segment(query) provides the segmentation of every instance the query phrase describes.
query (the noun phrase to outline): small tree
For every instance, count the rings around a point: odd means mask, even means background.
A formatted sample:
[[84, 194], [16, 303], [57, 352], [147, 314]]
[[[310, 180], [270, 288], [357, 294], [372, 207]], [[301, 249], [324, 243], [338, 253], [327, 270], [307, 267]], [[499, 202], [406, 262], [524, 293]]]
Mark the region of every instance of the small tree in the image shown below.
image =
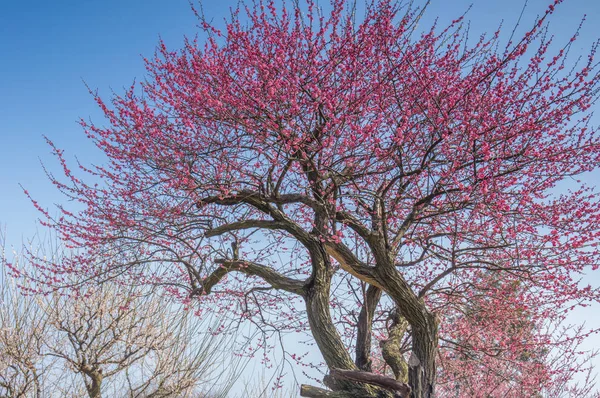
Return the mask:
[[198, 338], [203, 331], [201, 323], [189, 318], [195, 315], [171, 309], [173, 303], [155, 294], [107, 283], [98, 286], [78, 289], [79, 298], [55, 293], [51, 298], [40, 303], [54, 332], [45, 341], [46, 355], [62, 359], [72, 371], [82, 375], [89, 398], [100, 398], [105, 380], [112, 387], [117, 389], [116, 394], [121, 395], [127, 390], [130, 397], [172, 397], [197, 396], [200, 392], [199, 385], [208, 382], [202, 377], [210, 377], [212, 381], [218, 380], [207, 371], [212, 366], [217, 367], [216, 359], [218, 340], [210, 335], [203, 341]]
[[[580, 284], [576, 276], [599, 265], [600, 211], [598, 195], [576, 178], [597, 168], [600, 161], [600, 141], [587, 112], [597, 97], [599, 77], [594, 48], [581, 64], [567, 68], [566, 56], [575, 37], [552, 56], [546, 22], [560, 1], [553, 2], [524, 36], [500, 47], [500, 32], [471, 44], [459, 18], [445, 29], [415, 33], [422, 10], [386, 0], [370, 3], [361, 22], [353, 11], [344, 12], [346, 1], [334, 1], [327, 17], [309, 0], [305, 7], [277, 8], [272, 1], [235, 11], [224, 33], [200, 18], [206, 42], [187, 41], [182, 51], [170, 51], [161, 43], [154, 58], [147, 61], [148, 79], [138, 87], [113, 98], [112, 106], [95, 96], [110, 123], [106, 128], [81, 122], [88, 136], [108, 158], [108, 165], [81, 169], [88, 174], [88, 182], [71, 172], [61, 150], [55, 148], [67, 180], [50, 178], [67, 197], [82, 204], [83, 210], [64, 209], [57, 219], [38, 206], [64, 241], [86, 252], [63, 263], [40, 263], [59, 284], [64, 273], [108, 277], [122, 274], [153, 284], [163, 284], [183, 300], [195, 299], [218, 310], [241, 308], [243, 318], [279, 330], [310, 330], [331, 374], [324, 382], [339, 396], [377, 396], [379, 384], [406, 395], [409, 388], [398, 380], [357, 372], [372, 367], [373, 337], [384, 339], [385, 356], [407, 362], [411, 397], [433, 397], [438, 373], [438, 351], [445, 358], [448, 345], [460, 344], [459, 336], [478, 322], [456, 322], [457, 311], [478, 311], [497, 301], [500, 319], [522, 318], [538, 329], [521, 328], [523, 336], [543, 344], [542, 324], [549, 319], [559, 319], [572, 301], [598, 300], [598, 291]], [[393, 336], [376, 314], [382, 309], [394, 314], [395, 324], [406, 322], [406, 336]], [[554, 380], [553, 371], [546, 362], [530, 381], [541, 388]], [[490, 273], [504, 286], [519, 285], [522, 292], [511, 297], [484, 277]], [[479, 313], [492, 336], [510, 325], [491, 322], [490, 311]], [[484, 294], [485, 302], [465, 308], [465, 303]], [[572, 190], [556, 194], [565, 180], [571, 181]], [[333, 394], [305, 387], [302, 394]], [[304, 303], [305, 312], [298, 311], [297, 298]], [[514, 342], [513, 351], [523, 348], [522, 342]], [[348, 328], [335, 326], [333, 316]]]
[[[107, 396], [138, 398], [147, 397], [197, 397], [211, 393], [217, 396], [225, 394], [239, 374], [241, 360], [227, 361], [226, 355], [229, 351], [230, 337], [211, 334], [209, 322], [201, 320], [190, 311], [184, 311], [172, 300], [151, 290], [131, 287], [108, 281], [96, 286], [89, 284], [68, 290], [58, 290], [44, 294], [38, 291], [43, 287], [29, 278], [14, 279], [4, 273], [0, 310], [0, 391], [3, 397], [28, 397], [81, 396], [86, 393], [90, 398]], [[36, 273], [21, 262], [11, 264], [12, 272], [22, 275]], [[7, 263], [4, 253], [1, 259], [3, 265]]]

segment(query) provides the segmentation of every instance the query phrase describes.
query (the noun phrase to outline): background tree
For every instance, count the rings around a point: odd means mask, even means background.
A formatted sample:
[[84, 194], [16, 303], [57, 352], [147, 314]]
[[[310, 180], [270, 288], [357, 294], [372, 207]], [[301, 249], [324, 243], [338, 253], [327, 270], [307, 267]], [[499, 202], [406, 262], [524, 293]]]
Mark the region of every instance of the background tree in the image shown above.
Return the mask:
[[[123, 396], [136, 397], [185, 397], [200, 396], [203, 386], [214, 386], [214, 393], [218, 390], [220, 375], [218, 369], [225, 370], [219, 360], [219, 348], [226, 340], [206, 333], [205, 325], [192, 315], [173, 308], [174, 303], [152, 292], [142, 292], [132, 288], [105, 283], [99, 286], [78, 289], [79, 298], [55, 293], [51, 298], [40, 303], [54, 332], [45, 341], [46, 355], [62, 359], [72, 371], [82, 376], [89, 398], [100, 398], [103, 390], [113, 391], [110, 396]], [[235, 368], [231, 368], [231, 377], [235, 377]]]
[[440, 359], [443, 371], [439, 379], [439, 392], [442, 396], [475, 397], [497, 396], [558, 397], [575, 396], [592, 397], [593, 382], [577, 386], [563, 384], [564, 380], [571, 380], [578, 374], [588, 371], [589, 362], [576, 347], [580, 341], [580, 336], [585, 334], [582, 327], [574, 330], [564, 325], [564, 315], [559, 318], [547, 319], [535, 308], [527, 305], [527, 291], [516, 281], [497, 280], [498, 273], [486, 273], [482, 277], [485, 290], [474, 290], [467, 300], [452, 303], [453, 311], [446, 312], [453, 323], [450, 331], [442, 338]]
[[[68, 290], [57, 290], [44, 294], [39, 291], [43, 286], [31, 279], [23, 277], [30, 269], [21, 260], [11, 264], [12, 272], [22, 276], [16, 279], [4, 273], [0, 314], [0, 376], [2, 397], [40, 397], [65, 396], [98, 398], [105, 396], [138, 398], [147, 397], [174, 397], [225, 396], [245, 365], [241, 358], [227, 360], [232, 335], [217, 335], [210, 332], [211, 319], [200, 319], [190, 311], [183, 311], [179, 304], [155, 291], [108, 281], [98, 286], [89, 284]], [[3, 253], [2, 264], [8, 263]]]
[[42, 316], [42, 312], [35, 302], [23, 300], [16, 288], [3, 272], [1, 277], [0, 292], [0, 397], [32, 397], [39, 398], [43, 397], [44, 384], [47, 368], [39, 365], [43, 363], [43, 339], [47, 331], [46, 319]]
[[[272, 1], [236, 10], [223, 32], [199, 17], [206, 41], [188, 40], [181, 51], [170, 51], [161, 42], [153, 59], [147, 60], [148, 80], [112, 99], [112, 105], [95, 96], [109, 123], [104, 127], [81, 121], [86, 133], [109, 159], [105, 166], [81, 167], [86, 179], [70, 170], [61, 150], [53, 147], [67, 179], [50, 178], [68, 198], [82, 205], [80, 209], [61, 208], [58, 218], [36, 204], [67, 244], [82, 250], [81, 254], [61, 262], [37, 261], [49, 280], [60, 285], [67, 274], [98, 278], [122, 277], [165, 286], [183, 301], [196, 300], [223, 313], [228, 309], [267, 330], [310, 330], [331, 374], [324, 382], [340, 396], [376, 396], [379, 383], [406, 395], [406, 386], [395, 380], [355, 371], [369, 368], [373, 336], [388, 340], [390, 336], [373, 329], [376, 310], [387, 302], [408, 325], [406, 345], [393, 344], [406, 354], [411, 397], [432, 397], [439, 372], [436, 358], [447, 350], [440, 340], [456, 345], [459, 327], [477, 328], [473, 313], [466, 322], [456, 322], [456, 311], [480, 311], [487, 303], [508, 303], [498, 307], [501, 323], [488, 319], [489, 311], [480, 313], [491, 336], [507, 328], [516, 316], [536, 326], [561, 315], [570, 305], [598, 299], [598, 290], [579, 283], [578, 275], [599, 265], [600, 211], [598, 194], [578, 179], [600, 164], [600, 142], [588, 112], [597, 97], [598, 73], [594, 48], [581, 62], [569, 63], [566, 57], [575, 39], [558, 48], [548, 34], [547, 20], [561, 1], [554, 1], [520, 39], [513, 33], [502, 46], [499, 31], [471, 42], [460, 18], [444, 29], [416, 30], [423, 11], [410, 3], [370, 2], [361, 21], [344, 0], [334, 1], [327, 17], [312, 1], [278, 9]], [[547, 362], [533, 376], [540, 389], [557, 378]], [[502, 286], [520, 286], [518, 307], [503, 288], [493, 288], [500, 281]], [[362, 310], [347, 305], [362, 289]], [[522, 325], [518, 329], [538, 342], [540, 333]], [[486, 296], [482, 304], [459, 308], [478, 295]], [[518, 352], [524, 344], [503, 340]], [[335, 324], [333, 318], [345, 320], [349, 330]], [[369, 376], [370, 385], [356, 381]]]

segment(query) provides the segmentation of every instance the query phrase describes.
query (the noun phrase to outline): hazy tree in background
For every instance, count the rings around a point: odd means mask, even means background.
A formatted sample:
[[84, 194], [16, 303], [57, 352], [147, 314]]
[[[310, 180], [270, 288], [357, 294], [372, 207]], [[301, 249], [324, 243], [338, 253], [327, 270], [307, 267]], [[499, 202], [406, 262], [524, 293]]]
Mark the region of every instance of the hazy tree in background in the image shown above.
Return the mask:
[[0, 397], [29, 397], [42, 398], [45, 385], [44, 381], [48, 370], [44, 359], [43, 340], [48, 332], [47, 323], [42, 311], [33, 300], [25, 300], [19, 293], [14, 283], [4, 272], [0, 278], [0, 393]]
[[[189, 311], [183, 311], [181, 305], [154, 291], [127, 286], [108, 281], [100, 285], [85, 284], [69, 290], [57, 290], [43, 295], [34, 281], [22, 278], [14, 279], [5, 273], [2, 277], [2, 300], [0, 308], [0, 386], [3, 397], [18, 397], [87, 396], [94, 398], [105, 396], [138, 398], [147, 397], [177, 397], [224, 396], [242, 369], [240, 359], [230, 360], [231, 336], [210, 334], [210, 322], [199, 318]], [[11, 261], [11, 270], [23, 276], [28, 266], [21, 261]], [[2, 255], [2, 265], [6, 264], [6, 254]]]
[[100, 398], [104, 383], [115, 391], [108, 396], [121, 396], [125, 390], [128, 397], [195, 397], [202, 393], [201, 387], [217, 383], [220, 375], [218, 370], [225, 371], [219, 362], [219, 351], [226, 339], [210, 335], [205, 329], [206, 325], [191, 313], [173, 309], [173, 303], [155, 293], [138, 291], [106, 282], [96, 287], [87, 286], [77, 290], [80, 297], [62, 296], [57, 293], [41, 303], [53, 333], [45, 342], [47, 349], [46, 355], [60, 358], [74, 371], [82, 376], [90, 398]]

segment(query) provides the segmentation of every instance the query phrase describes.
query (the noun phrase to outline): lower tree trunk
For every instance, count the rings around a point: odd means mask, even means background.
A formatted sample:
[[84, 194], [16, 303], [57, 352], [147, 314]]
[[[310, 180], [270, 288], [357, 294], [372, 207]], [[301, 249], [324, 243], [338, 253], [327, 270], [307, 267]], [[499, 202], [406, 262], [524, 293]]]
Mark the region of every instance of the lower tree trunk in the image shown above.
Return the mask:
[[331, 319], [329, 308], [329, 290], [322, 287], [311, 288], [306, 298], [306, 306], [309, 324], [315, 340], [329, 368], [351, 369], [355, 369], [354, 363], [342, 341], [340, 336]]
[[409, 384], [411, 388], [411, 398], [434, 398], [436, 375], [436, 356], [438, 343], [437, 324], [434, 318], [431, 324], [424, 328], [412, 327], [412, 351], [411, 356], [408, 362], [409, 368]]
[[[327, 257], [324, 251], [320, 254], [313, 257], [314, 273], [310, 284], [306, 287], [305, 300], [308, 320], [313, 337], [329, 369], [358, 370], [332, 321], [329, 302], [330, 289], [332, 276], [331, 265], [327, 263]], [[338, 380], [327, 375], [323, 380], [325, 385], [338, 394], [334, 396], [361, 397], [378, 397], [379, 388], [370, 385], [346, 380]]]
[[313, 386], [307, 385], [301, 385], [300, 395], [301, 397], [316, 398], [347, 398], [342, 393], [329, 390]]
[[[408, 384], [410, 388], [403, 392], [405, 396], [409, 389], [411, 398], [434, 398], [436, 375], [436, 359], [438, 340], [438, 325], [435, 317], [427, 308], [424, 302], [417, 297], [409, 285], [395, 267], [380, 267], [377, 277], [378, 288], [371, 289], [372, 302], [376, 302], [380, 296], [379, 288], [389, 294], [396, 304], [400, 315], [410, 324], [412, 335], [412, 351], [408, 366]], [[329, 370], [346, 370], [355, 371], [359, 369], [350, 356], [331, 318], [329, 303], [330, 288], [333, 271], [327, 255], [321, 246], [310, 253], [313, 263], [313, 273], [310, 283], [305, 286], [304, 295], [310, 329]], [[375, 387], [381, 384], [373, 385], [372, 380], [338, 377], [333, 374], [325, 377], [323, 382], [336, 394], [330, 394], [325, 390], [319, 391], [306, 386], [301, 391], [302, 396], [345, 397], [362, 397], [366, 398], [397, 397], [399, 392], [385, 388]], [[358, 362], [365, 367], [368, 363], [365, 351], [370, 342], [364, 335], [362, 339], [365, 346], [360, 350], [362, 356]], [[372, 319], [372, 308], [367, 308], [364, 320]], [[366, 335], [368, 328], [360, 332]]]
[[407, 331], [408, 323], [400, 314], [400, 312], [397, 308], [392, 311], [386, 323], [391, 320], [391, 325], [388, 325], [388, 338], [380, 341], [381, 354], [386, 363], [392, 370], [396, 380], [406, 383], [408, 380], [408, 366], [406, 361], [402, 352], [402, 342]]
[[86, 385], [87, 390], [90, 398], [101, 398], [101, 385], [103, 378], [102, 374], [97, 371], [85, 373], [91, 379]]
[[[319, 283], [322, 281], [316, 281], [308, 290], [305, 298], [308, 318], [311, 330], [316, 343], [329, 369], [338, 369], [355, 370], [357, 369], [354, 363], [342, 341], [340, 336], [331, 319], [329, 308], [329, 283]], [[330, 377], [326, 377], [323, 382], [330, 388], [335, 391], [346, 393], [348, 397], [376, 397], [377, 389], [364, 384], [341, 380], [337, 380]]]
[[438, 323], [436, 317], [427, 308], [423, 300], [418, 298], [402, 275], [393, 266], [386, 266], [379, 269], [378, 281], [386, 292], [394, 301], [400, 314], [410, 323], [412, 342], [412, 350], [408, 365], [408, 383], [411, 388], [411, 398], [433, 398], [435, 393], [436, 373], [436, 360], [438, 344]]

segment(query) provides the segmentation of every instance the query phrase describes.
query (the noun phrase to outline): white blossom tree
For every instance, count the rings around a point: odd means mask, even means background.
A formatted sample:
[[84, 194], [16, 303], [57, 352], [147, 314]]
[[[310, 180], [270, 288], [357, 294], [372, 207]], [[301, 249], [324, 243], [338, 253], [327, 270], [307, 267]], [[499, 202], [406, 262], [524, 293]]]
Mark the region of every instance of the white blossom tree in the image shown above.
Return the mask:
[[228, 341], [232, 336], [211, 333], [212, 320], [199, 318], [156, 290], [142, 289], [112, 282], [97, 284], [83, 284], [71, 289], [42, 292], [32, 269], [19, 258], [9, 263], [4, 249], [0, 258], [3, 267], [0, 303], [0, 397], [81, 397], [100, 398], [105, 396], [137, 398], [224, 396], [242, 370], [243, 361], [239, 358], [231, 360], [227, 353], [233, 345]]

